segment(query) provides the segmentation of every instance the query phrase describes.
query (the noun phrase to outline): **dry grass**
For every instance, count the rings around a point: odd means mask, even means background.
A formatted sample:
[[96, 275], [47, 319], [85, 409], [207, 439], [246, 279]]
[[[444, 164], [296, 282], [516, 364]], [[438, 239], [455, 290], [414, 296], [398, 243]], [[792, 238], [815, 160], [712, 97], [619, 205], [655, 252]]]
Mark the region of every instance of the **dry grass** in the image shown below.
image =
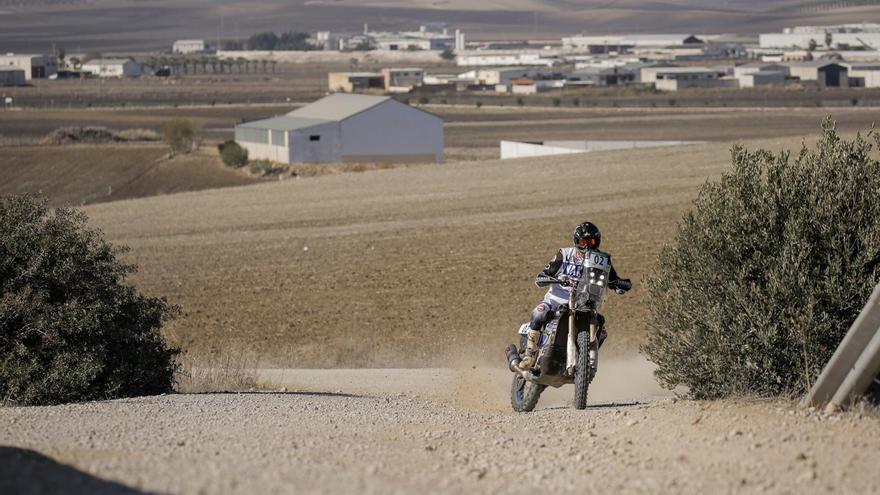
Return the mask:
[[176, 377], [176, 391], [183, 393], [231, 392], [252, 390], [265, 387], [257, 378], [256, 368], [257, 360], [247, 357], [242, 353], [227, 353], [219, 355], [203, 355], [186, 353], [181, 361], [181, 367]]

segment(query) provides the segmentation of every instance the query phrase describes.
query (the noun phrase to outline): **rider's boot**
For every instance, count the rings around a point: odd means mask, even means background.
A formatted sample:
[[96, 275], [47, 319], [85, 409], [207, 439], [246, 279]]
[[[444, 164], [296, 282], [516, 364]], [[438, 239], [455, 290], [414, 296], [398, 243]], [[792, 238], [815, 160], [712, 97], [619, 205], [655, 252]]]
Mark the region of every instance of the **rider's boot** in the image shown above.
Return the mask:
[[539, 348], [539, 339], [541, 334], [540, 330], [535, 330], [530, 328], [526, 336], [527, 338], [525, 352], [524, 356], [518, 365], [521, 370], [529, 370], [534, 366]]

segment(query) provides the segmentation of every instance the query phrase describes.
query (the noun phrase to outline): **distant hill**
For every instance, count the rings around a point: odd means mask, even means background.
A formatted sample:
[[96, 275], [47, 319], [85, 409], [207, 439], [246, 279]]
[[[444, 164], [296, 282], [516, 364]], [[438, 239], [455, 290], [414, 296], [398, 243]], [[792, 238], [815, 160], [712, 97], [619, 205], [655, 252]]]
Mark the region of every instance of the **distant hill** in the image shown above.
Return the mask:
[[789, 25], [856, 22], [880, 18], [880, 0], [809, 1], [795, 0], [760, 1], [754, 0], [673, 0], [646, 2], [631, 0], [487, 0], [479, 2], [468, 0], [158, 0], [0, 0], [0, 51], [47, 50], [54, 44], [70, 51], [129, 51], [167, 49], [176, 38], [244, 37], [257, 31], [274, 30], [360, 32], [366, 23], [373, 29], [399, 30], [412, 29], [425, 22], [448, 22], [450, 27], [465, 29], [470, 39], [529, 38], [553, 38], [583, 32], [601, 33], [626, 32], [672, 32], [699, 33], [775, 31]]

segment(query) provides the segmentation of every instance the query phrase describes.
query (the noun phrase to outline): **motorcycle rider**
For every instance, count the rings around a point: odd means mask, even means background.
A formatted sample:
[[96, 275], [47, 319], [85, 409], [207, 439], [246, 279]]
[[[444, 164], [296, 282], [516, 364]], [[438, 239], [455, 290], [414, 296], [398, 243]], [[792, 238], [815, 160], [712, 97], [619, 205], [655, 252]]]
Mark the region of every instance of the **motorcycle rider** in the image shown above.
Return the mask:
[[[550, 286], [544, 298], [533, 310], [526, 341], [525, 355], [520, 362], [519, 367], [524, 370], [530, 369], [534, 366], [539, 347], [539, 340], [543, 326], [554, 317], [560, 306], [568, 304], [571, 288], [576, 285], [583, 269], [583, 260], [587, 250], [597, 250], [601, 242], [601, 233], [597, 226], [588, 221], [577, 226], [573, 234], [573, 247], [561, 247], [554, 257], [536, 277], [535, 282], [538, 287]], [[621, 279], [612, 265], [610, 269], [609, 287], [614, 286], [619, 295], [629, 291], [632, 285], [630, 279]], [[607, 336], [604, 326], [604, 316], [597, 314], [599, 329], [597, 338], [600, 347]], [[555, 278], [563, 283], [550, 283]]]

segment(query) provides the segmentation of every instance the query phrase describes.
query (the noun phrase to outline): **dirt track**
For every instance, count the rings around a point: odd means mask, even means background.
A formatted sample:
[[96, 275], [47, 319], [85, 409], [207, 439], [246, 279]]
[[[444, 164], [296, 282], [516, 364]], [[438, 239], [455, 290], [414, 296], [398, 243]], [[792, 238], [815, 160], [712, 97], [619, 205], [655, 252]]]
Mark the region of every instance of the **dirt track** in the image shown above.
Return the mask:
[[618, 387], [641, 382], [643, 369], [635, 363], [635, 377], [618, 376], [634, 362], [604, 363], [587, 411], [575, 411], [566, 405], [570, 387], [543, 400], [534, 414], [515, 414], [505, 408], [507, 373], [499, 368], [455, 370], [382, 370], [280, 371], [263, 373], [288, 382], [289, 391], [277, 393], [178, 395], [52, 407], [0, 408], [0, 493], [140, 493], [144, 491], [195, 493], [534, 493], [541, 487], [564, 493], [827, 493], [876, 493], [880, 486], [876, 476], [880, 420], [853, 413], [827, 417], [778, 402], [694, 402], [660, 398], [649, 390]]

